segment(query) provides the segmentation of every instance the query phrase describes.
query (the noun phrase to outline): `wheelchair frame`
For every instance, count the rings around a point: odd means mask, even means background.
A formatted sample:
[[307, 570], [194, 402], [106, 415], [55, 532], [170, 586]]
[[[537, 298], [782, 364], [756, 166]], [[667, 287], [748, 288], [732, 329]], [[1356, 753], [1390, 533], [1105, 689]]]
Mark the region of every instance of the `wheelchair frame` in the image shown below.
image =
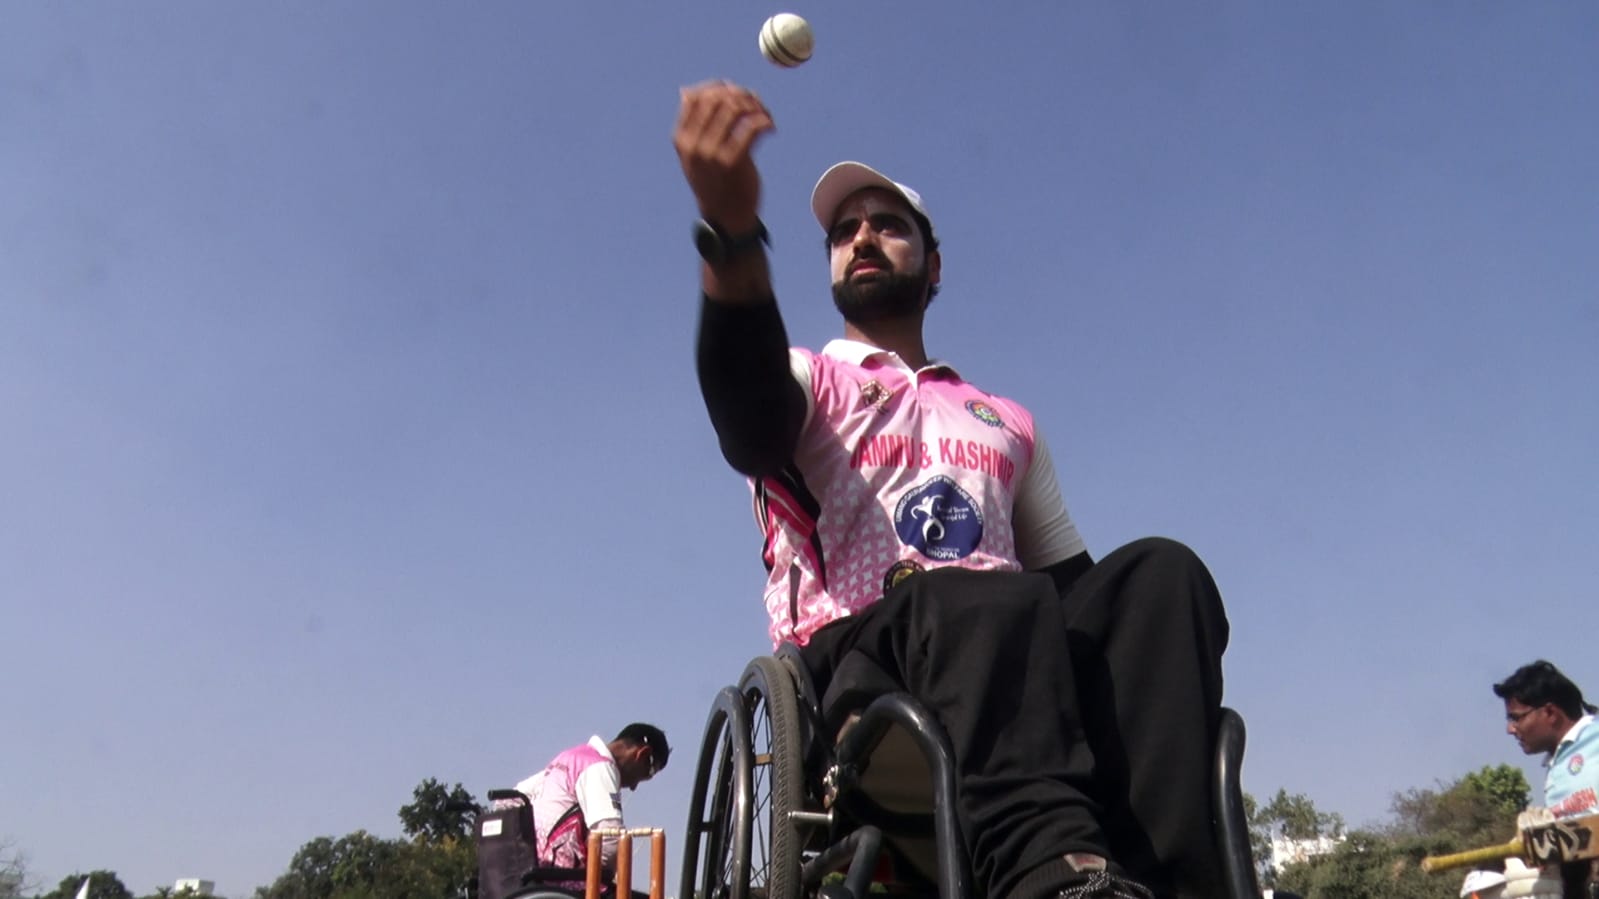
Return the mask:
[[589, 891], [587, 884], [595, 879], [585, 868], [558, 868], [543, 866], [539, 864], [531, 805], [527, 796], [514, 789], [494, 789], [486, 794], [491, 803], [509, 802], [509, 808], [484, 807], [474, 802], [465, 803], [460, 809], [474, 812], [474, 830], [479, 867], [464, 889], [465, 899], [583, 899]]
[[[685, 832], [680, 899], [862, 899], [866, 899], [887, 834], [932, 835], [937, 848], [933, 874], [939, 899], [974, 899], [970, 872], [955, 813], [955, 775], [950, 746], [942, 728], [927, 710], [905, 692], [875, 698], [829, 750], [814, 689], [796, 648], [785, 645], [773, 656], [757, 657], [748, 664], [737, 686], [725, 687], [717, 694], [706, 723]], [[1212, 784], [1212, 823], [1229, 899], [1259, 899], [1239, 776], [1246, 738], [1243, 720], [1234, 710], [1221, 709]], [[932, 783], [932, 815], [908, 814], [881, 807], [859, 789], [865, 761], [896, 725], [908, 735], [928, 765]], [[823, 764], [822, 786], [834, 799], [824, 811], [806, 806], [820, 792], [806, 789], [806, 780]], [[825, 882], [842, 867], [843, 882]], [[844, 821], [862, 822], [840, 835]]]

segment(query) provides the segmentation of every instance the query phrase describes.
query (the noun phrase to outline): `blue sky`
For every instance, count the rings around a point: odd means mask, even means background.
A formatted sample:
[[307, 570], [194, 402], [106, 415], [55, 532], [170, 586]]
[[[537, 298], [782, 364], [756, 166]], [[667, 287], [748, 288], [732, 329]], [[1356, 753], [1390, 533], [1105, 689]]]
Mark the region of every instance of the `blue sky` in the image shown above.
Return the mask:
[[484, 790], [516, 782], [565, 746], [640, 718], [666, 727], [678, 751], [669, 770], [629, 800], [630, 821], [670, 828], [674, 872], [702, 722], [713, 694], [766, 646], [758, 546], [742, 483], [720, 461], [692, 376], [697, 264], [688, 236], [694, 208], [669, 144], [679, 85], [725, 76], [759, 90], [778, 124], [759, 150], [777, 289], [794, 341], [815, 347], [839, 331], [807, 192], [830, 162], [862, 158], [923, 192], [944, 242], [944, 289], [929, 320], [929, 347], [979, 383], [1030, 404], [1051, 444], [1070, 509], [1096, 554], [1148, 533], [1182, 538], [1208, 559], [1230, 605], [1227, 699], [1250, 724], [1246, 788], [1302, 792], [1356, 824], [1386, 817], [1390, 794], [1502, 762], [1521, 763], [1488, 686], [1524, 661], [1547, 656], [1599, 695], [1589, 629], [1599, 569], [1599, 8], [1587, 3], [837, 3], [796, 5], [818, 34], [815, 59], [789, 72], [760, 59], [755, 33], [772, 8], [744, 2], [12, 3], [0, 11], [0, 677], [0, 825], [48, 885], [75, 870], [113, 868], [137, 892], [198, 875], [235, 897], [273, 880], [307, 839], [364, 829], [397, 836], [396, 810], [425, 776]]

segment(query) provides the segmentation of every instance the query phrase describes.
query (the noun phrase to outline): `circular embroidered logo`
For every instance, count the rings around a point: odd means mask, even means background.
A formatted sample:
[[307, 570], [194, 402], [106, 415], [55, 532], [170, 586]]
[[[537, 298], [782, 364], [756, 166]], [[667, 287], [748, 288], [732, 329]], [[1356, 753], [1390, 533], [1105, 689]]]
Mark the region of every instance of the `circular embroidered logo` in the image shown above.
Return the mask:
[[970, 555], [980, 542], [983, 534], [983, 523], [980, 511], [972, 497], [950, 478], [940, 475], [918, 486], [903, 496], [897, 504], [894, 517], [896, 533], [902, 542], [929, 558], [941, 561], [954, 561]]
[[915, 562], [907, 560], [902, 560], [894, 563], [885, 573], [882, 584], [884, 594], [888, 593], [891, 589], [912, 575], [924, 571], [923, 567]]
[[1579, 753], [1572, 756], [1572, 758], [1568, 761], [1567, 766], [1568, 773], [1574, 775], [1579, 773], [1582, 769], [1584, 765], [1584, 757]]
[[991, 427], [1004, 427], [1004, 422], [995, 410], [988, 403], [974, 399], [965, 403], [966, 410], [982, 423]]

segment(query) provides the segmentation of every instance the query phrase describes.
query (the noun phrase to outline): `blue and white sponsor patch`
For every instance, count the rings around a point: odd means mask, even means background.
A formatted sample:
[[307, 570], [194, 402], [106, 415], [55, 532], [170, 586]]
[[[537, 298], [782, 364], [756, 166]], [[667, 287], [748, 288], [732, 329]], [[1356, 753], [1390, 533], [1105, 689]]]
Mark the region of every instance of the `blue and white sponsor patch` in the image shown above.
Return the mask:
[[972, 497], [949, 477], [940, 475], [916, 487], [902, 497], [897, 504], [894, 517], [896, 532], [902, 543], [915, 549], [928, 558], [940, 561], [954, 561], [970, 555], [982, 540], [984, 526], [981, 513]]

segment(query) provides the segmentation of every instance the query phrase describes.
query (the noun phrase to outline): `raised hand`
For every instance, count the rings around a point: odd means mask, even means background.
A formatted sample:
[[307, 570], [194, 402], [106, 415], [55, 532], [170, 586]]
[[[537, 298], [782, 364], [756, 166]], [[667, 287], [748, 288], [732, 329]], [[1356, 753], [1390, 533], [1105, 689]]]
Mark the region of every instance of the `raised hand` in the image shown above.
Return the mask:
[[682, 89], [679, 115], [674, 130], [674, 144], [686, 179], [695, 196], [702, 216], [730, 233], [743, 233], [753, 228], [758, 220], [760, 200], [760, 177], [752, 156], [753, 145], [761, 136], [775, 128], [771, 114], [752, 91], [729, 82], [710, 81]]

